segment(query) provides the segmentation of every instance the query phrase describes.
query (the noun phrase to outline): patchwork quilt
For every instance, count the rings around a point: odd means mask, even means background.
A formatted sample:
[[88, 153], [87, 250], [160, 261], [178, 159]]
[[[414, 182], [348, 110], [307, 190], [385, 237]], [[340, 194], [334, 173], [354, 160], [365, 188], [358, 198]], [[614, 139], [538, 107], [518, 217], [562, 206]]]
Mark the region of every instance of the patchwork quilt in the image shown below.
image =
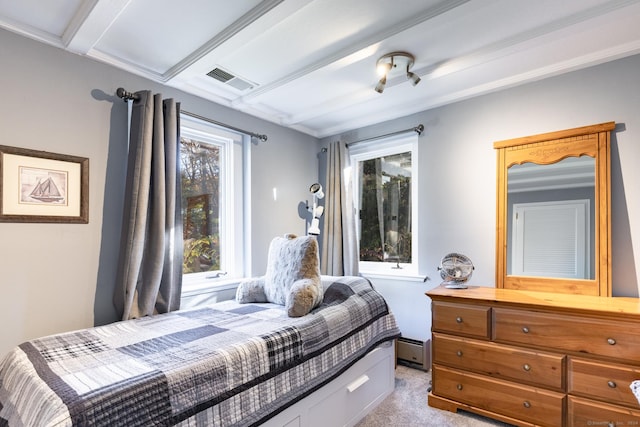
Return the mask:
[[208, 306], [115, 323], [109, 325], [49, 336], [23, 343], [11, 351], [0, 363], [0, 426], [148, 426], [152, 425], [247, 426], [260, 424], [332, 380], [381, 343], [398, 337], [400, 333], [385, 301], [365, 278], [323, 276], [324, 302], [305, 317], [289, 318], [283, 306], [266, 303], [243, 304], [227, 301]]

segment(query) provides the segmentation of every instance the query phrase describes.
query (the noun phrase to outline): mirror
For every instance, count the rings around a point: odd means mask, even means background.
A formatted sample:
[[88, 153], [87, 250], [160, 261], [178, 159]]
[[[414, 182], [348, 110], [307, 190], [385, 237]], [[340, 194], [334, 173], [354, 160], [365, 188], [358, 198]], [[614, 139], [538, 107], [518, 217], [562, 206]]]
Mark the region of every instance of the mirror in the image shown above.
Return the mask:
[[610, 194], [609, 148], [610, 132], [615, 126], [614, 122], [497, 142], [493, 144], [498, 153], [496, 264], [496, 287], [503, 288], [607, 296], [611, 296], [610, 261]]
[[578, 157], [568, 157], [552, 164], [544, 165], [529, 162], [510, 166], [507, 172], [507, 259], [507, 275], [583, 279], [595, 279], [595, 217], [594, 213], [595, 199], [595, 158], [586, 155]]

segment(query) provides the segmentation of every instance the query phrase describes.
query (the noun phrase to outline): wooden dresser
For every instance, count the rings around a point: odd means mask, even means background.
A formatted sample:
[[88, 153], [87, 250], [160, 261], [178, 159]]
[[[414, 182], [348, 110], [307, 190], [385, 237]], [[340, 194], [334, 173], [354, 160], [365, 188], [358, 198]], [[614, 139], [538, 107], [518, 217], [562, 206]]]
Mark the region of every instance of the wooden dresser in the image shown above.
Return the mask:
[[427, 398], [430, 406], [451, 411], [466, 410], [519, 426], [640, 426], [640, 405], [630, 389], [630, 382], [640, 378], [640, 299], [600, 297], [480, 287], [472, 287], [462, 290], [448, 289], [441, 286], [426, 292], [432, 301], [432, 390]]

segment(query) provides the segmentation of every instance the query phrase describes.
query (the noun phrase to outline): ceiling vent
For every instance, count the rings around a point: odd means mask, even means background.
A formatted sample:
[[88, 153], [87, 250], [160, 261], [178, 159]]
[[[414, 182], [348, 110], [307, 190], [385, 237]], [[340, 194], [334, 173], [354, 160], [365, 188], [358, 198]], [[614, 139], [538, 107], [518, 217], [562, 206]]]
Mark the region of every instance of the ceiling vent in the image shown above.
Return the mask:
[[207, 74], [207, 76], [211, 77], [221, 82], [233, 87], [238, 90], [243, 91], [248, 90], [253, 88], [257, 85], [247, 80], [234, 75], [220, 68], [216, 67]]

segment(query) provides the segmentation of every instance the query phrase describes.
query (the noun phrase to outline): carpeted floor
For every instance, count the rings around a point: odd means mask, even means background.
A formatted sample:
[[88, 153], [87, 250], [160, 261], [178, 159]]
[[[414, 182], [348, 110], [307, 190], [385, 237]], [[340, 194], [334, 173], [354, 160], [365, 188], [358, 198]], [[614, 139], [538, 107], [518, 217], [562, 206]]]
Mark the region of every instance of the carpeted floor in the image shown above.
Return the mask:
[[449, 426], [462, 427], [493, 427], [497, 426], [506, 427], [510, 425], [473, 414], [465, 412], [454, 413], [429, 407], [427, 403], [427, 390], [430, 385], [431, 373], [401, 365], [396, 368], [395, 391], [389, 396], [375, 409], [356, 425], [356, 427], [399, 427], [430, 426], [445, 427]]

